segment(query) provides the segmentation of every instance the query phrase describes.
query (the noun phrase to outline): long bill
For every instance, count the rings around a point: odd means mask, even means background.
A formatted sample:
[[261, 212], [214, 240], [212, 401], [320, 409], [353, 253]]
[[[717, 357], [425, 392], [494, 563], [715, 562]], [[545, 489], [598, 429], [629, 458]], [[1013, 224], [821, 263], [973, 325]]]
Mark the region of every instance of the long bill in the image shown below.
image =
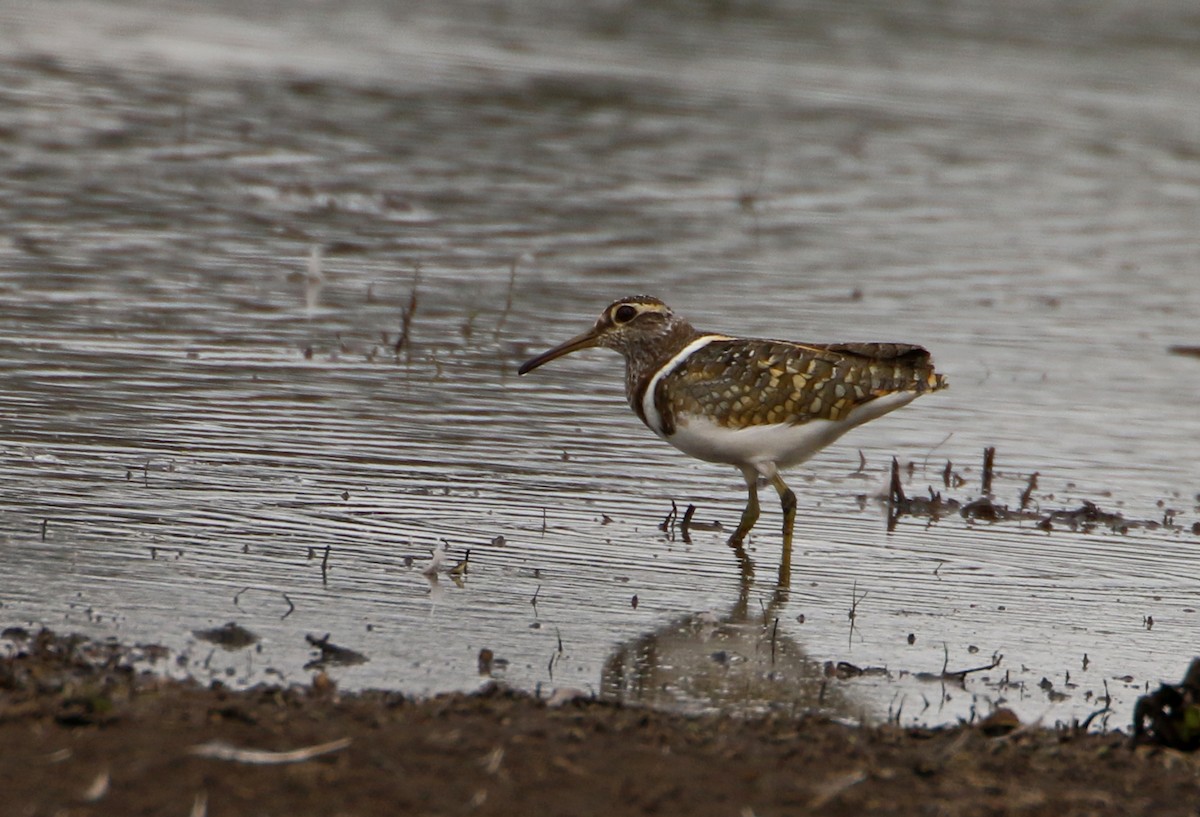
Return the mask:
[[523, 375], [553, 360], [576, 351], [597, 346], [598, 342], [598, 334], [594, 328], [577, 336], [530, 359], [520, 366], [518, 374]]

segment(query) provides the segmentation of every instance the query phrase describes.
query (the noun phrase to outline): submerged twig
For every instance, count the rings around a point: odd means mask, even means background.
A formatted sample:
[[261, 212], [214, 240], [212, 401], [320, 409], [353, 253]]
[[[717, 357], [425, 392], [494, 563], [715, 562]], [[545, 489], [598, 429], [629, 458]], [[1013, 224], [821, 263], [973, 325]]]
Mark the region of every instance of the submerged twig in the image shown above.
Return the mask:
[[418, 289], [420, 278], [421, 265], [417, 262], [414, 266], [413, 280], [408, 305], [401, 310], [401, 328], [395, 344], [394, 351], [398, 360], [401, 351], [405, 351], [406, 364], [411, 366], [412, 358], [411, 329], [413, 318], [417, 309], [418, 301]]
[[1037, 490], [1038, 485], [1037, 480], [1040, 473], [1034, 472], [1030, 477], [1025, 489], [1021, 492], [1019, 503], [1019, 510], [1023, 511], [1026, 510], [1029, 504], [1033, 491]]
[[897, 457], [893, 457], [889, 484], [887, 529], [889, 533], [894, 531], [900, 516], [907, 501], [902, 487]]
[[866, 458], [861, 449], [858, 450], [859, 460], [859, 464], [856, 470], [851, 475], [858, 475], [865, 474], [866, 470], [867, 462]]
[[330, 665], [343, 666], [352, 666], [368, 662], [367, 656], [354, 650], [336, 645], [330, 642], [330, 634], [326, 633], [323, 637], [319, 638], [310, 634], [306, 634], [305, 639], [310, 645], [320, 651], [320, 657], [304, 665], [304, 669], [320, 669]]
[[852, 639], [856, 624], [857, 610], [858, 604], [865, 599], [869, 591], [865, 590], [861, 596], [857, 595], [857, 585], [856, 581], [852, 585], [852, 604], [848, 613], [848, 617], [850, 621], [850, 627], [848, 637], [848, 645], [852, 646]]
[[1092, 722], [1097, 716], [1104, 715], [1112, 711], [1108, 705], [1096, 710], [1095, 710], [1086, 717], [1083, 721], [1078, 723], [1076, 728], [1079, 733], [1086, 733]]
[[494, 332], [494, 340], [498, 341], [503, 328], [507, 322], [512, 308], [517, 268], [518, 259], [514, 258], [511, 263], [510, 269], [510, 273], [506, 295], [505, 305], [497, 322]]
[[662, 522], [658, 524], [659, 529], [670, 534], [672, 533], [675, 523], [678, 518], [678, 512], [676, 503], [672, 498], [671, 503], [671, 510], [667, 513]]
[[[1003, 659], [1003, 655], [998, 653], [994, 654], [989, 664], [953, 671], [948, 670], [948, 648], [944, 641], [944, 661], [941, 673], [933, 677], [940, 680], [951, 680], [964, 681], [968, 674], [989, 670], [998, 667]], [[916, 677], [924, 679], [928, 676], [919, 673]]]
[[993, 472], [995, 453], [996, 450], [994, 446], [984, 448], [982, 479], [982, 483], [981, 490], [984, 495], [991, 495], [992, 489]]
[[689, 504], [680, 523], [680, 530], [682, 539], [686, 544], [691, 544], [690, 531], [691, 522], [697, 507], [693, 504]]

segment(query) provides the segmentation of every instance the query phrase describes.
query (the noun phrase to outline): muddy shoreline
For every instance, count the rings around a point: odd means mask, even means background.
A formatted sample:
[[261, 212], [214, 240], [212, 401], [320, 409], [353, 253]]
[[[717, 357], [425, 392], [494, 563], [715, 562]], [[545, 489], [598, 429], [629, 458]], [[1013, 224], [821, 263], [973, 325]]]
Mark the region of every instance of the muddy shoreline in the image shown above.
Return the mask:
[[1132, 748], [1127, 735], [994, 723], [932, 729], [852, 725], [817, 716], [691, 717], [561, 695], [552, 703], [493, 685], [476, 694], [452, 694], [419, 701], [398, 692], [374, 691], [342, 695], [326, 674], [316, 673], [310, 685], [238, 690], [164, 678], [133, 667], [148, 650], [42, 633], [8, 650], [0, 665], [0, 780], [7, 794], [6, 813], [24, 815], [251, 814], [623, 814], [768, 815], [809, 811], [824, 814], [1190, 814], [1200, 791], [1200, 761], [1188, 754], [1151, 747]]

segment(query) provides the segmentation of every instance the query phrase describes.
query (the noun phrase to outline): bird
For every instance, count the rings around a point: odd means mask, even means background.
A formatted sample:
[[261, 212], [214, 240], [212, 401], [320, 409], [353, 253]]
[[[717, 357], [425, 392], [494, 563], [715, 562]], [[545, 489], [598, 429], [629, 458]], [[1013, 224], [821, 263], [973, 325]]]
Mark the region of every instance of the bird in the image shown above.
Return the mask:
[[788, 566], [798, 500], [779, 472], [802, 463], [853, 428], [902, 407], [921, 395], [947, 388], [946, 378], [936, 371], [929, 351], [918, 345], [902, 343], [812, 343], [741, 337], [699, 331], [657, 297], [639, 295], [618, 299], [606, 307], [590, 329], [524, 362], [517, 371], [522, 376], [560, 357], [596, 346], [616, 351], [625, 358], [625, 395], [634, 413], [656, 435], [691, 457], [738, 468], [746, 484], [749, 498], [727, 545], [739, 550], [759, 517], [758, 485], [761, 477], [777, 491], [783, 513], [783, 547]]

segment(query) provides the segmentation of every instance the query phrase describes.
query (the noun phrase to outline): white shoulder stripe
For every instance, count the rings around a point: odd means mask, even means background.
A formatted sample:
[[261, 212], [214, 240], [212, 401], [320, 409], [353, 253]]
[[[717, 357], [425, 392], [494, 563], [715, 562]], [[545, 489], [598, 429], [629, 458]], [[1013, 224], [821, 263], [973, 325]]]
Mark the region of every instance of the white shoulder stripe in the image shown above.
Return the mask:
[[656, 409], [654, 396], [659, 382], [673, 371], [693, 353], [698, 350], [717, 340], [728, 340], [732, 337], [718, 334], [706, 334], [696, 339], [687, 345], [663, 365], [650, 379], [642, 396], [642, 409], [647, 425], [657, 434], [665, 439], [661, 414]]

